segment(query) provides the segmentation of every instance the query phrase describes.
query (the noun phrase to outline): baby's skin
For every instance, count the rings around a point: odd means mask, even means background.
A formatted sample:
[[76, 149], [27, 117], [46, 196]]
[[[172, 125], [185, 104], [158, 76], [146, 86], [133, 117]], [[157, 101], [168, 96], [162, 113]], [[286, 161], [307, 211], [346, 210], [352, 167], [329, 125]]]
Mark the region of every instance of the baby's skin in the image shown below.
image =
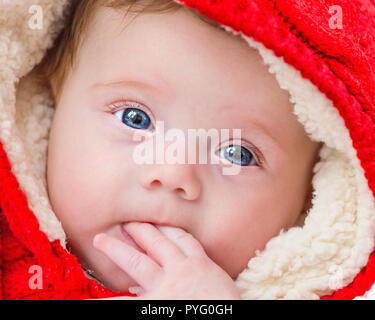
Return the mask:
[[[240, 299], [234, 281], [258, 250], [262, 250], [268, 240], [294, 225], [306, 208], [311, 191], [312, 168], [320, 145], [311, 141], [294, 115], [288, 92], [281, 89], [273, 75], [269, 73], [257, 51], [250, 48], [244, 40], [206, 23], [185, 8], [172, 13], [143, 13], [133, 18], [129, 13], [125, 19], [123, 10], [99, 8], [90, 22], [77, 56], [77, 65], [69, 73], [63, 85], [52, 123], [48, 151], [47, 182], [51, 204], [67, 235], [68, 247], [77, 257], [80, 263], [108, 288], [123, 292], [136, 285], [143, 289], [138, 298], [159, 299]], [[247, 157], [237, 175], [222, 175], [222, 162], [215, 164], [140, 164], [133, 161], [134, 150], [141, 142], [133, 140], [135, 132], [144, 132], [146, 140], [155, 138], [158, 121], [163, 121], [166, 129], [241, 129], [241, 141], [222, 141], [221, 148], [228, 142], [241, 146]], [[131, 105], [137, 120], [137, 129], [130, 117], [123, 117]], [[228, 154], [219, 152], [218, 159], [228, 160]], [[134, 245], [127, 234], [139, 245]], [[52, 89], [58, 85], [52, 80]]]
[[241, 298], [238, 289], [233, 280], [227, 273], [208, 257], [200, 243], [190, 234], [179, 228], [164, 226], [159, 226], [148, 223], [136, 222], [125, 223], [124, 228], [141, 248], [139, 248], [101, 233], [94, 238], [94, 247], [101, 251], [105, 254], [125, 272], [138, 282], [142, 289], [137, 298], [131, 297], [115, 297], [114, 299], [168, 300], [211, 299], [218, 299], [233, 300]]

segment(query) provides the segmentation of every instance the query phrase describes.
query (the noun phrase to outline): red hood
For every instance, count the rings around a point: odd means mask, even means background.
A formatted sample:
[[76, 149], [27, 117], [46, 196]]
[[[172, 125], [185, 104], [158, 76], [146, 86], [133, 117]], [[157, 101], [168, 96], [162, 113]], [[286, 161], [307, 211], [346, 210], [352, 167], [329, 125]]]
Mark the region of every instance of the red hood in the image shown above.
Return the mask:
[[[188, 0], [179, 2], [222, 24], [228, 32], [239, 33], [253, 46], [257, 48], [281, 86], [290, 91], [292, 100], [296, 105], [296, 113], [311, 137], [324, 142], [326, 146], [321, 156], [324, 161], [315, 168], [317, 195], [306, 226], [272, 239], [264, 252], [253, 260], [236, 281], [244, 298], [296, 298], [351, 299], [362, 295], [372, 287], [375, 279], [375, 257], [373, 250], [375, 212], [374, 207], [375, 177], [375, 52], [375, 5], [373, 1], [331, 1]], [[39, 162], [44, 157], [32, 159], [27, 155], [34, 154], [32, 147], [42, 140], [48, 142], [48, 128], [40, 127], [40, 136], [27, 138], [23, 130], [26, 125], [17, 120], [17, 114], [33, 103], [40, 112], [34, 112], [42, 119], [52, 119], [50, 96], [33, 82], [30, 72], [41, 60], [64, 24], [63, 13], [69, 1], [35, 0], [44, 10], [44, 27], [39, 33], [19, 21], [28, 21], [27, 10], [21, 5], [17, 6], [8, 1], [0, 5], [0, 11], [6, 15], [0, 17], [0, 33], [0, 50], [2, 54], [0, 61], [0, 193], [0, 264], [0, 296], [5, 299], [80, 299], [104, 297], [127, 294], [113, 292], [86, 277], [76, 258], [65, 249], [65, 235], [49, 204], [44, 181], [38, 178], [44, 169]], [[323, 204], [330, 192], [343, 203], [343, 210], [337, 214], [337, 218], [348, 216], [353, 217], [350, 245], [352, 254], [346, 257], [340, 243], [330, 243], [330, 247], [343, 260], [342, 264], [320, 257], [315, 246], [306, 249], [307, 233], [316, 241], [319, 237], [319, 251], [326, 253], [328, 248], [320, 238], [324, 230], [336, 230], [323, 225], [320, 231], [317, 220], [326, 208]], [[282, 279], [294, 279], [293, 272], [312, 272], [314, 266], [307, 266], [296, 254], [287, 258], [295, 263], [289, 271], [278, 276], [271, 270], [277, 287], [264, 287], [269, 275], [257, 273], [258, 264], [271, 263], [271, 257], [281, 263], [283, 258], [270, 253], [286, 247], [290, 240], [300, 244], [309, 255], [311, 250], [324, 266], [316, 272], [316, 284], [306, 284], [306, 296], [303, 286], [295, 283], [289, 288]], [[343, 179], [354, 191], [347, 201], [328, 184], [324, 185], [324, 175], [332, 185], [335, 179]], [[40, 266], [43, 271], [43, 288], [30, 288], [33, 266]], [[331, 272], [340, 282], [323, 289], [324, 271]], [[310, 99], [302, 96], [308, 90], [317, 105], [306, 106]], [[338, 167], [350, 169], [354, 173], [346, 177], [346, 170], [338, 171]], [[342, 12], [342, 28], [338, 27], [336, 19]], [[356, 203], [350, 210], [344, 206], [348, 204]], [[42, 155], [47, 149], [40, 148]], [[30, 99], [36, 96], [40, 101]]]

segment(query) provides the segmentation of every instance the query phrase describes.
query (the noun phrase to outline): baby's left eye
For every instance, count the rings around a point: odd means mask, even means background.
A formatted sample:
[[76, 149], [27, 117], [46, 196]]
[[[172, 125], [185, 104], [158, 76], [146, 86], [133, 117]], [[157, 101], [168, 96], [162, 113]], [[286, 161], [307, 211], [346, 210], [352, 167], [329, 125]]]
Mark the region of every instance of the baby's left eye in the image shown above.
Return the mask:
[[217, 151], [216, 153], [220, 156], [228, 160], [229, 162], [234, 163], [241, 166], [248, 166], [252, 164], [258, 165], [256, 159], [250, 151], [246, 148], [240, 145], [236, 145], [232, 144], [228, 146]]
[[127, 109], [122, 109], [115, 112], [114, 113], [123, 123], [135, 129], [142, 129], [144, 130], [149, 129], [150, 125], [152, 127], [151, 121], [148, 115], [143, 111], [137, 108], [125, 108]]

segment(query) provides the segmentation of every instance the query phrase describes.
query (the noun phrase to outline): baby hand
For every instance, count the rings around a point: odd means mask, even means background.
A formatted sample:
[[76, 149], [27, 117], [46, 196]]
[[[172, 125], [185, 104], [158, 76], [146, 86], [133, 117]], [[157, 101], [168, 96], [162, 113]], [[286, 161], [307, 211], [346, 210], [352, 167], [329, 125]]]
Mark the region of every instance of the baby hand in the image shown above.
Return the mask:
[[231, 277], [208, 257], [200, 243], [190, 234], [179, 228], [163, 226], [155, 226], [149, 223], [131, 222], [125, 225], [125, 229], [135, 241], [147, 254], [142, 253], [126, 243], [103, 234], [96, 235], [93, 242], [94, 247], [105, 254], [136, 281], [142, 288], [142, 292], [137, 298], [131, 297], [116, 297], [113, 299], [145, 299], [149, 300], [156, 299], [161, 300], [174, 299], [178, 300], [231, 299], [241, 299], [238, 289]]

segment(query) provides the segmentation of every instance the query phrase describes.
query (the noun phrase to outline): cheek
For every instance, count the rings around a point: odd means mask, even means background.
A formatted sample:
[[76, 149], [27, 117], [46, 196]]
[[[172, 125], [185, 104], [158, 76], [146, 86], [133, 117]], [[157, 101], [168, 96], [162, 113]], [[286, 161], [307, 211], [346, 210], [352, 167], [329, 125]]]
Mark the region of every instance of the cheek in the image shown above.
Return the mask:
[[92, 168], [92, 162], [88, 161], [92, 152], [87, 144], [81, 143], [84, 139], [81, 134], [81, 127], [78, 132], [73, 125], [68, 126], [62, 125], [57, 118], [50, 136], [48, 162], [48, 185], [49, 195], [53, 209], [58, 217], [61, 221], [65, 230], [68, 234], [73, 230], [79, 226], [82, 228], [89, 228], [91, 224], [89, 217], [96, 213], [87, 206], [89, 199], [96, 199], [95, 195], [98, 193], [99, 184], [95, 183], [95, 180], [100, 179], [100, 172], [97, 171], [95, 175], [91, 174]]
[[[124, 183], [128, 181], [127, 177], [129, 169], [124, 160], [130, 155], [126, 147], [122, 148], [108, 139], [101, 131], [97, 121], [91, 120], [86, 116], [69, 114], [69, 121], [64, 120], [67, 118], [64, 113], [60, 113], [54, 120], [50, 136], [48, 162], [48, 190], [53, 209], [61, 221], [66, 232], [72, 238], [86, 236], [101, 231], [111, 225], [116, 204], [115, 195], [126, 189]], [[85, 121], [78, 121], [74, 119], [85, 119]]]
[[262, 250], [268, 241], [273, 237], [279, 234], [280, 230], [286, 226], [291, 216], [288, 205], [283, 206], [281, 205], [283, 194], [274, 192], [271, 197], [269, 188], [262, 189], [261, 185], [257, 184], [257, 193], [244, 193], [238, 189], [238, 192], [232, 192], [233, 196], [222, 201], [215, 207], [221, 209], [212, 211], [210, 225], [206, 224], [206, 231], [201, 230], [204, 246], [209, 257], [230, 274], [235, 279], [239, 273], [246, 268], [248, 262], [255, 254], [256, 250]]

